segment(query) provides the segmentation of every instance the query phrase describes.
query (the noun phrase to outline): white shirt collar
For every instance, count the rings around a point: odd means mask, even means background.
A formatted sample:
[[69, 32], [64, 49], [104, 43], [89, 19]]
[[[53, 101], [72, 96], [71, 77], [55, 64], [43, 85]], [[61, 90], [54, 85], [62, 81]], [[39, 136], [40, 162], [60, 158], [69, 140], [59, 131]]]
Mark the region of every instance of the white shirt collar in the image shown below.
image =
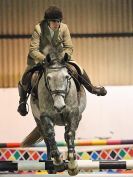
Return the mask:
[[48, 25], [49, 31], [50, 29], [51, 38], [53, 38], [54, 34], [54, 30], [52, 30]]

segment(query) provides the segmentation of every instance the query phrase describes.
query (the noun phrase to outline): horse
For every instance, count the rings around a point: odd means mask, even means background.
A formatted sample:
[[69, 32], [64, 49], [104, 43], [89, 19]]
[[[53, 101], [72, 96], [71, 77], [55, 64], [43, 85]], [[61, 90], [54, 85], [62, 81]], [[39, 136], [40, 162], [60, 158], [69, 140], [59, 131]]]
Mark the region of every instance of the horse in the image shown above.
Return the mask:
[[[33, 116], [37, 124], [37, 126], [26, 138], [22, 143], [22, 146], [28, 146], [43, 139], [46, 145], [47, 149], [47, 159], [49, 160], [53, 158], [55, 164], [59, 164], [63, 163], [55, 139], [55, 134], [54, 127], [55, 125], [60, 126], [64, 126], [65, 128], [64, 138], [66, 142], [68, 150], [68, 171], [69, 175], [74, 175], [78, 174], [78, 167], [76, 159], [75, 148], [74, 146], [75, 134], [82, 116], [83, 111], [85, 110], [86, 104], [86, 94], [84, 89], [82, 85], [80, 87], [80, 91], [77, 92], [76, 85], [72, 76], [69, 71], [67, 66], [68, 60], [68, 56], [66, 53], [62, 59], [57, 58], [52, 60], [49, 53], [45, 60], [45, 65], [42, 64], [43, 70], [42, 75], [38, 83], [37, 93], [37, 97], [31, 93], [30, 103]], [[32, 86], [36, 84], [34, 78], [32, 81]]]

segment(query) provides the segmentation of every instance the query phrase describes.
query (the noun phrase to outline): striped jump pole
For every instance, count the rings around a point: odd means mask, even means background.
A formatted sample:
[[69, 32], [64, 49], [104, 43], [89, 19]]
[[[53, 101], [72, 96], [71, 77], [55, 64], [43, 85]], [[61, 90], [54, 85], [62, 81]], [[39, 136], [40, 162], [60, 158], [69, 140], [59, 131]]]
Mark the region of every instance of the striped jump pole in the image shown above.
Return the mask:
[[[123, 174], [110, 174], [106, 173], [108, 174], [102, 173], [94, 173], [96, 174], [90, 173], [92, 174], [79, 174], [75, 176], [78, 177], [133, 177], [133, 174], [125, 174], [127, 175]], [[1, 174], [1, 177], [42, 177], [42, 176], [44, 177], [44, 175], [42, 174], [31, 174], [33, 175], [29, 174], [24, 175], [26, 174]], [[45, 177], [66, 177], [70, 177], [70, 175], [64, 174], [52, 174], [48, 175], [50, 174], [45, 174]]]
[[[129, 139], [130, 140], [75, 140], [75, 146], [91, 146], [106, 145], [126, 145], [133, 144], [133, 140]], [[21, 143], [0, 143], [0, 148], [17, 148], [21, 147]], [[57, 142], [57, 146], [62, 147], [66, 146], [66, 145], [65, 141], [59, 141], [61, 142]], [[30, 146], [33, 147], [42, 147], [47, 146], [43, 143], [39, 144], [37, 144]]]
[[[61, 165], [58, 165], [58, 166], [53, 163], [53, 161], [0, 161], [0, 171], [28, 171], [45, 170], [54, 170], [58, 172], [60, 172], [68, 169], [68, 161], [63, 161], [65, 162]], [[133, 169], [133, 160], [121, 161], [122, 160], [117, 161], [113, 160], [114, 161], [100, 161], [82, 160], [77, 160], [78, 166], [80, 171], [81, 169], [86, 170], [94, 170], [111, 169], [127, 169], [125, 170]]]

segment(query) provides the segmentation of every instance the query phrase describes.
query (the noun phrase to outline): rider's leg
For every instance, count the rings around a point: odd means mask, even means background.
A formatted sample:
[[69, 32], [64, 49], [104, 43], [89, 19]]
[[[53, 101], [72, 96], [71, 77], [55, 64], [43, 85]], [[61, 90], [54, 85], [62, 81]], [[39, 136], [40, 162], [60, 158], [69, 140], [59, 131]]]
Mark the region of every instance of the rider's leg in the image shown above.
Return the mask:
[[21, 114], [19, 115], [26, 116], [28, 113], [26, 106], [27, 98], [27, 93], [24, 89], [20, 81], [18, 84], [19, 97], [20, 95], [19, 105], [17, 111]]
[[[93, 85], [90, 80], [89, 77], [85, 71], [85, 70], [82, 69], [75, 61], [71, 60], [70, 62], [69, 60], [69, 64], [75, 67], [78, 73], [78, 79], [80, 83], [84, 85], [84, 86], [90, 93], [95, 94], [98, 96], [104, 96], [108, 93], [107, 92], [104, 87], [98, 87]], [[68, 65], [68, 69], [72, 70], [71, 69], [71, 66]]]
[[98, 87], [93, 85], [90, 80], [86, 72], [85, 71], [84, 69], [81, 79], [80, 77], [80, 80], [81, 82], [84, 86], [90, 93], [95, 94], [98, 96], [104, 96], [108, 93], [107, 92], [104, 87]]
[[21, 80], [18, 84], [19, 95], [20, 97], [18, 109], [17, 111], [23, 116], [26, 116], [28, 113], [26, 106], [27, 102], [27, 98], [28, 92], [30, 95], [31, 87], [31, 81], [32, 73], [28, 73], [28, 69], [30, 68], [27, 68], [23, 75]]

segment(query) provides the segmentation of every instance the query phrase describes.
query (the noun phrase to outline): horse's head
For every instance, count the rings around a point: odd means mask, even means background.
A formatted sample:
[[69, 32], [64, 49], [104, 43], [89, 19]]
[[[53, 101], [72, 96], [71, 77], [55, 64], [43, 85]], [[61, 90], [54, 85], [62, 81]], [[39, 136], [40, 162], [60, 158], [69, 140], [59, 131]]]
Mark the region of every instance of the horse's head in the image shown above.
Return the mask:
[[71, 76], [69, 74], [67, 69], [65, 65], [68, 59], [68, 55], [66, 54], [65, 54], [63, 59], [61, 60], [51, 60], [50, 56], [49, 54], [46, 58], [46, 66], [45, 79], [45, 83], [48, 90], [53, 99], [54, 103], [54, 108], [59, 112], [60, 112], [64, 109], [66, 105], [65, 104], [65, 99], [69, 91], [70, 87], [70, 83]]

